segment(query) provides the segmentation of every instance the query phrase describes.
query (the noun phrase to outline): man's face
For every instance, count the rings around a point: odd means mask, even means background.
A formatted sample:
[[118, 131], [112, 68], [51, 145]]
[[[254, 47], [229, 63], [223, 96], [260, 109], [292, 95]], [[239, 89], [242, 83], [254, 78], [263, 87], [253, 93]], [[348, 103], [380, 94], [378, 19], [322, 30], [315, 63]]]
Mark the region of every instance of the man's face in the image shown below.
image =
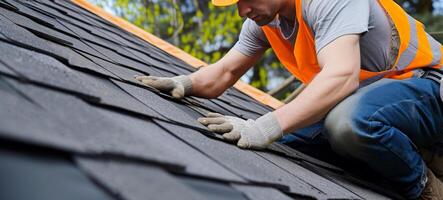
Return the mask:
[[274, 0], [241, 0], [237, 2], [237, 3], [239, 15], [242, 17], [247, 17], [256, 22], [257, 25], [262, 26], [263, 26], [269, 23], [274, 19], [278, 12], [278, 1]]

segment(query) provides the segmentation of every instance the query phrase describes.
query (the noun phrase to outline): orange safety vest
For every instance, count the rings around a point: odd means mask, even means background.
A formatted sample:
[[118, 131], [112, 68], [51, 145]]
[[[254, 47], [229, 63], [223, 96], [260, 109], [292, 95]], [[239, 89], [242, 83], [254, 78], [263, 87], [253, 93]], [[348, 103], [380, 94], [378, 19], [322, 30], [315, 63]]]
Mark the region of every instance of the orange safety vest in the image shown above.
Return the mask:
[[[398, 55], [395, 63], [389, 70], [377, 72], [373, 72], [362, 69], [360, 73], [360, 82], [369, 78], [382, 77], [399, 79], [410, 78], [413, 74], [412, 69], [427, 67], [439, 68], [443, 67], [443, 61], [442, 57], [443, 47], [425, 32], [423, 24], [411, 17], [397, 4], [392, 0], [379, 0], [380, 4], [392, 20], [399, 34], [400, 40], [400, 45]], [[309, 83], [321, 69], [318, 64], [317, 55], [316, 55], [314, 38], [311, 30], [304, 20], [302, 14], [302, 0], [295, 0], [296, 12], [296, 16], [298, 24], [298, 31], [294, 47], [286, 40], [282, 36], [278, 27], [263, 26], [262, 28], [270, 44], [281, 63], [296, 77], [304, 83]]]

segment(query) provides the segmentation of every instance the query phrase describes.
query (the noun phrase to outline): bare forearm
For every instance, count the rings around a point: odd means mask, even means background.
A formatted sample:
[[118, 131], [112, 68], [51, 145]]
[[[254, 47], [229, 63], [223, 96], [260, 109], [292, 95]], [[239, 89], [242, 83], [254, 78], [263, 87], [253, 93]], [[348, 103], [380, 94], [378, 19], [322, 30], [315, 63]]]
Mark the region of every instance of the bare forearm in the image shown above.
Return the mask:
[[359, 83], [358, 76], [355, 72], [338, 74], [331, 74], [326, 71], [319, 74], [298, 97], [291, 102], [275, 111], [274, 112], [284, 132], [286, 133], [305, 127], [318, 121], [325, 117], [326, 114], [339, 102], [358, 88]]
[[234, 84], [236, 80], [234, 76], [229, 72], [227, 72], [223, 66], [219, 64], [213, 64], [202, 68], [196, 72], [190, 75], [190, 77], [193, 86], [191, 95], [204, 98], [215, 98], [222, 94], [226, 89], [230, 87]]
[[252, 56], [246, 56], [234, 49], [231, 49], [222, 59], [215, 63], [206, 67], [204, 67], [192, 74], [190, 76], [192, 83], [192, 90], [191, 95], [200, 97], [205, 98], [215, 98], [222, 94], [225, 90], [234, 85], [237, 80], [260, 58], [263, 52], [258, 52]]

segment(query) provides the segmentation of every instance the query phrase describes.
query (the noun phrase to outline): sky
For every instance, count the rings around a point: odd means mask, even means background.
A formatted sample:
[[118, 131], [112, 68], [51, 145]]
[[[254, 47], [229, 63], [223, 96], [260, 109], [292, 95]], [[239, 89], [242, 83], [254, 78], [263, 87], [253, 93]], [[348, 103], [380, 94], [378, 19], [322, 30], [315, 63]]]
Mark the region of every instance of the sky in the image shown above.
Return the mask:
[[443, 14], [443, 0], [439, 0], [435, 2], [434, 5], [436, 9], [436, 13], [441, 14]]

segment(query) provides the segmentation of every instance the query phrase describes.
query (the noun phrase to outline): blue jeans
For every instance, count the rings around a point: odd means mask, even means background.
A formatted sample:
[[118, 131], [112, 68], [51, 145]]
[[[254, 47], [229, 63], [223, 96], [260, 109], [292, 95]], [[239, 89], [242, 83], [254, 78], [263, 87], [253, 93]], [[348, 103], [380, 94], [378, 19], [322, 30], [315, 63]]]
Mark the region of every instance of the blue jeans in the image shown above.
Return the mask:
[[426, 183], [426, 166], [417, 150], [421, 148], [428, 148], [443, 140], [443, 103], [440, 98], [439, 84], [431, 80], [416, 77], [404, 80], [383, 79], [359, 89], [341, 102], [329, 112], [325, 119], [320, 122], [287, 135], [279, 141], [283, 143], [314, 144], [329, 143], [333, 151], [342, 156], [364, 162], [371, 168], [386, 178], [399, 193], [410, 199], [419, 197]]

